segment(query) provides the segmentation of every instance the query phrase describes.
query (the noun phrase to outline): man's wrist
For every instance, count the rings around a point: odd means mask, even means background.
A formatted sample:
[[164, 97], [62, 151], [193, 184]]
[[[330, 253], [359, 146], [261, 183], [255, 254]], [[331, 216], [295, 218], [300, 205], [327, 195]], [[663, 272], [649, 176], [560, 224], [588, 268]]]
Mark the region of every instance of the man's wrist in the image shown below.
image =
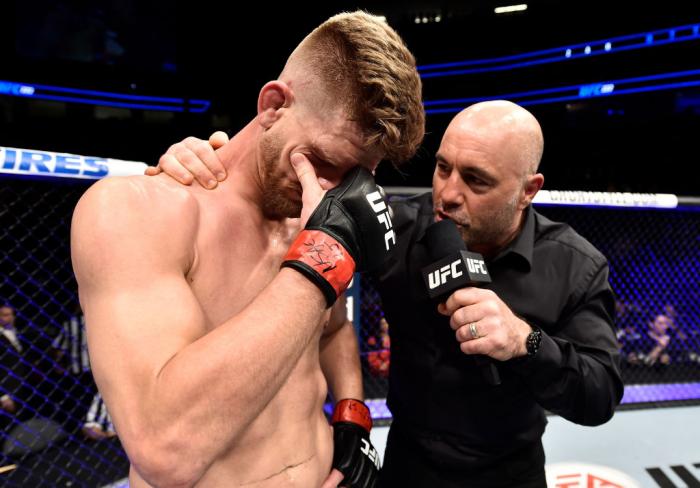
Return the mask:
[[326, 306], [326, 298], [323, 292], [318, 285], [312, 282], [308, 277], [291, 267], [282, 267], [280, 270], [280, 275], [285, 275], [285, 279], [290, 280], [294, 284], [290, 285], [297, 290], [303, 290], [304, 295], [302, 299], [311, 307], [312, 301], [318, 299], [318, 303], [325, 308]]
[[331, 235], [321, 230], [310, 230], [304, 229], [291, 245], [281, 266], [293, 268], [319, 287], [326, 299], [328, 307], [332, 306], [336, 299], [350, 285], [355, 269], [355, 262], [351, 254], [346, 250], [345, 246]]
[[336, 403], [331, 421], [332, 425], [338, 422], [348, 422], [356, 424], [360, 426], [369, 433], [373, 425], [370, 411], [366, 404], [360, 400], [352, 399], [342, 399]]
[[527, 343], [528, 338], [532, 331], [533, 331], [533, 327], [525, 321], [519, 318], [518, 317], [519, 322], [518, 327], [517, 339], [516, 340], [517, 346], [516, 351], [514, 355], [515, 358], [522, 358], [528, 356]]
[[542, 338], [542, 333], [540, 328], [532, 325], [519, 317], [520, 325], [518, 329], [517, 350], [513, 358], [531, 358], [535, 356], [539, 350]]

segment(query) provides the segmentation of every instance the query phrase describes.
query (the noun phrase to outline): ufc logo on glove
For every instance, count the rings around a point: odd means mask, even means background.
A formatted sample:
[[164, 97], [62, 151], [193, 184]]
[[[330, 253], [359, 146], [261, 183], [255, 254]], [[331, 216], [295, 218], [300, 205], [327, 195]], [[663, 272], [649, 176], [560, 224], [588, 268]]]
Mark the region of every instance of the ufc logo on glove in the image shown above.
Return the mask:
[[378, 455], [376, 449], [365, 439], [361, 439], [362, 445], [360, 449], [363, 454], [367, 456], [374, 465], [379, 469], [380, 467], [380, 463]]
[[358, 166], [348, 172], [341, 183], [336, 187], [328, 190], [289, 249], [281, 266], [297, 270], [318, 286], [325, 296], [329, 308], [349, 285], [354, 272], [374, 271], [381, 266], [396, 241], [391, 220], [391, 210], [384, 201], [382, 189], [375, 183], [372, 174], [365, 168]]
[[388, 208], [382, 196], [378, 190], [367, 195], [366, 198], [377, 215], [377, 218], [380, 224], [384, 225], [387, 230], [384, 236], [385, 247], [388, 252], [390, 249], [389, 240], [391, 240], [392, 244], [395, 244], [395, 234], [392, 227], [391, 216]]

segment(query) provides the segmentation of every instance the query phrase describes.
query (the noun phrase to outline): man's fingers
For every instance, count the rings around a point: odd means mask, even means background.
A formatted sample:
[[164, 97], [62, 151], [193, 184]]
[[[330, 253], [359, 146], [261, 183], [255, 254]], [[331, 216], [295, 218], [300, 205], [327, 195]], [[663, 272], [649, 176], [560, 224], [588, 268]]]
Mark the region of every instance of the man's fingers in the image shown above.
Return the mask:
[[302, 228], [305, 227], [309, 217], [319, 204], [325, 193], [319, 182], [313, 166], [307, 158], [302, 153], [295, 153], [290, 156], [290, 160], [302, 188], [302, 207], [300, 217], [300, 224]]
[[313, 182], [317, 182], [317, 178], [313, 167], [308, 159], [301, 153], [293, 153], [290, 157], [291, 164], [301, 184], [303, 189], [309, 188], [313, 186]]
[[[226, 171], [210, 141], [205, 141], [192, 137], [188, 137], [179, 145], [174, 146], [168, 153], [174, 155], [186, 168], [192, 172], [195, 178], [203, 187], [211, 189], [215, 187], [217, 182], [225, 179], [226, 175]], [[222, 139], [220, 135], [216, 139]], [[228, 140], [223, 140], [224, 144]]]
[[183, 169], [183, 166], [173, 155], [165, 153], [159, 160], [158, 167], [179, 182], [186, 185], [190, 185], [193, 180], [193, 176], [187, 169]]
[[154, 176], [160, 174], [162, 171], [160, 167], [158, 166], [148, 166], [145, 171], [144, 174], [148, 176]]
[[209, 143], [205, 142], [192, 148], [191, 149], [197, 158], [204, 164], [205, 168], [201, 169], [200, 175], [195, 175], [199, 183], [204, 186], [209, 183], [212, 178], [218, 181], [223, 181], [226, 177], [226, 171], [215, 150]]
[[216, 131], [210, 136], [208, 141], [211, 146], [215, 149], [217, 149], [222, 146], [226, 144], [229, 140], [228, 136], [225, 132], [221, 131]]
[[302, 191], [304, 195], [315, 196], [323, 193], [323, 189], [320, 185], [313, 166], [307, 158], [302, 153], [295, 153], [291, 155], [290, 160], [297, 176], [302, 187]]
[[475, 340], [462, 342], [459, 344], [461, 351], [465, 354], [469, 355], [473, 355], [477, 354], [481, 355], [490, 356], [491, 350], [487, 345], [486, 341], [482, 338], [481, 340]]
[[455, 294], [462, 290], [458, 290], [458, 291], [454, 293], [443, 303], [439, 304], [438, 311], [442, 314], [448, 316], [452, 315], [453, 313], [461, 307], [464, 306]]
[[322, 177], [318, 177], [318, 182], [321, 187], [323, 190], [327, 190], [331, 189], [335, 186], [331, 182], [326, 179]]
[[336, 469], [333, 469], [326, 480], [324, 482], [321, 488], [337, 488], [338, 484], [343, 480], [344, 476], [341, 472]]
[[460, 308], [478, 303], [484, 299], [484, 293], [489, 293], [489, 290], [484, 290], [479, 288], [467, 287], [456, 291], [449, 296], [445, 303], [438, 306], [438, 311], [444, 315], [451, 315]]
[[[228, 142], [228, 136], [223, 132], [215, 132], [208, 141], [192, 137], [187, 137], [182, 141], [171, 146], [159, 162], [160, 169], [181, 183], [190, 184], [194, 178], [202, 187], [209, 189], [215, 188], [219, 182], [226, 178], [226, 171], [215, 150], [217, 148]], [[150, 170], [145, 174], [152, 175]]]
[[[199, 184], [208, 189], [212, 189], [216, 187], [218, 183], [216, 179], [203, 160], [203, 156], [196, 153], [189, 149], [175, 153], [169, 153], [161, 157], [159, 164], [163, 170], [170, 175], [181, 181], [187, 172], [187, 184], [191, 183], [193, 176]], [[214, 155], [218, 165], [218, 158]], [[209, 151], [213, 151], [209, 145]]]

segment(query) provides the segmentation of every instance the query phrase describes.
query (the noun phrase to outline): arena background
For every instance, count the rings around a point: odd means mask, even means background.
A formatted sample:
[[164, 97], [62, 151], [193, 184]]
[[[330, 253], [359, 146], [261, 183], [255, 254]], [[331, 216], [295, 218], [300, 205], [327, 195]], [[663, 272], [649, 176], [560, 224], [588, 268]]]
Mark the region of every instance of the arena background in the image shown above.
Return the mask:
[[[0, 300], [16, 309], [23, 352], [2, 344], [0, 374], [11, 378], [15, 362], [25, 365], [25, 400], [14, 415], [0, 410], [1, 435], [0, 486], [104, 486], [125, 478], [129, 464], [116, 437], [89, 438], [84, 429], [87, 417], [109, 430], [108, 419], [102, 418], [87, 367], [81, 359], [83, 333], [70, 322], [77, 314], [76, 287], [70, 265], [68, 239], [73, 206], [93, 179], [117, 171], [141, 171], [122, 159], [154, 163], [167, 146], [187, 135], [206, 136], [216, 128], [233, 133], [253, 116], [258, 88], [278, 72], [290, 49], [313, 27], [338, 10], [362, 7], [384, 16], [403, 35], [422, 69], [429, 135], [419, 155], [400, 171], [384, 165], [376, 178], [399, 195], [428, 188], [439, 137], [455, 112], [479, 99], [507, 98], [527, 106], [542, 123], [546, 144], [542, 166], [546, 189], [608, 192], [553, 194], [556, 204], [538, 204], [538, 211], [569, 223], [610, 257], [612, 283], [618, 299], [617, 329], [627, 390], [621, 409], [640, 408], [671, 429], [682, 407], [694, 409], [700, 396], [700, 237], [697, 136], [700, 126], [700, 13], [691, 1], [638, 4], [626, 2], [533, 1], [524, 12], [495, 16], [496, 2], [380, 2], [352, 4], [344, 2], [313, 9], [289, 6], [261, 9], [196, 2], [198, 7], [134, 1], [15, 2], [7, 6], [6, 27], [0, 30], [0, 254]], [[619, 465], [642, 486], [699, 486], [700, 448], [677, 437], [668, 444], [648, 427], [646, 418], [634, 417], [638, 430], [625, 430], [624, 445], [670, 456], [667, 463], [639, 460], [639, 471]], [[358, 279], [354, 289], [353, 316], [362, 350], [366, 392], [377, 419], [391, 420], [381, 401], [386, 390], [387, 340], [381, 329], [381, 307], [369, 279]], [[671, 343], [664, 356], [652, 361], [648, 328], [661, 314], [673, 320]], [[596, 447], [574, 450], [568, 460], [595, 461]], [[656, 194], [680, 195], [677, 206], [656, 208], [670, 199]], [[549, 432], [564, 432], [567, 426], [552, 419]], [[599, 441], [605, 436], [603, 428], [588, 433]], [[620, 411], [614, 422], [637, 413]], [[608, 438], [621, 440], [617, 430]]]

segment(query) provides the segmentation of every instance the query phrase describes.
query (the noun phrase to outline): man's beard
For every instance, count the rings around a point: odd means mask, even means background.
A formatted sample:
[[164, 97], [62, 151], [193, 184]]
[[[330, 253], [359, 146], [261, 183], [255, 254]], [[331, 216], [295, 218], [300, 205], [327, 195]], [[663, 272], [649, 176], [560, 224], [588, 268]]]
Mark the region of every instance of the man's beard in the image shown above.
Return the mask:
[[473, 225], [473, 220], [470, 224], [468, 218], [462, 218], [459, 213], [452, 214], [448, 211], [446, 212], [458, 225], [458, 229], [468, 249], [475, 247], [488, 247], [501, 242], [511, 231], [513, 225], [513, 221], [517, 213], [518, 195], [515, 195], [512, 200], [501, 208], [479, 220], [484, 224], [478, 227]]
[[299, 217], [302, 207], [301, 201], [294, 201], [284, 194], [286, 189], [289, 193], [289, 187], [284, 185], [285, 174], [280, 165], [283, 146], [283, 142], [279, 136], [266, 132], [261, 139], [262, 171], [261, 177], [264, 192], [262, 204], [263, 214], [269, 219], [292, 218]]

